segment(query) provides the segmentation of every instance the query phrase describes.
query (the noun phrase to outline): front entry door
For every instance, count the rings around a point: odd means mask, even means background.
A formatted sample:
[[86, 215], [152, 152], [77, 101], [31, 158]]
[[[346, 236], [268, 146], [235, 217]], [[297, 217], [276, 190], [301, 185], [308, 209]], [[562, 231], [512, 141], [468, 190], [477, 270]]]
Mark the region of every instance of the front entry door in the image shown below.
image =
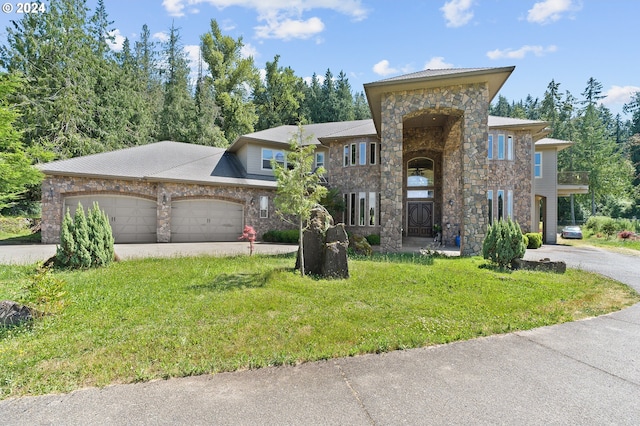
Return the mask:
[[408, 219], [407, 236], [414, 237], [433, 237], [433, 202], [408, 202]]

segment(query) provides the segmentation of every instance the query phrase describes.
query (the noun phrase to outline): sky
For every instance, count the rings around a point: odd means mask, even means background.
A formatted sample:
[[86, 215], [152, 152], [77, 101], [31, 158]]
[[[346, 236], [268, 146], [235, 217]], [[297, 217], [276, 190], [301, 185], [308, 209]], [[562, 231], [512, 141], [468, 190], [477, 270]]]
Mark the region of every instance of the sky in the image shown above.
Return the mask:
[[[244, 55], [253, 57], [257, 67], [261, 69], [280, 54], [279, 65], [291, 67], [298, 76], [309, 79], [314, 73], [322, 77], [329, 68], [335, 77], [344, 70], [354, 91], [363, 91], [363, 84], [424, 69], [516, 66], [515, 70], [499, 93], [511, 101], [519, 101], [529, 95], [542, 98], [551, 79], [560, 84], [560, 90], [580, 99], [589, 78], [593, 77], [602, 84], [605, 97], [602, 101], [614, 113], [630, 119], [621, 108], [640, 87], [640, 53], [637, 20], [640, 15], [640, 0], [288, 0], [104, 0], [116, 40], [111, 49], [119, 50], [125, 37], [137, 41], [143, 24], [147, 24], [155, 41], [164, 42], [172, 25], [179, 29], [182, 44], [192, 60], [192, 69], [197, 70], [200, 37], [209, 30], [211, 20], [215, 18], [225, 35], [242, 38]], [[5, 29], [11, 19], [20, 19], [17, 1], [5, 1], [0, 14], [0, 37], [6, 41]], [[87, 0], [88, 7], [94, 8], [97, 0]]]

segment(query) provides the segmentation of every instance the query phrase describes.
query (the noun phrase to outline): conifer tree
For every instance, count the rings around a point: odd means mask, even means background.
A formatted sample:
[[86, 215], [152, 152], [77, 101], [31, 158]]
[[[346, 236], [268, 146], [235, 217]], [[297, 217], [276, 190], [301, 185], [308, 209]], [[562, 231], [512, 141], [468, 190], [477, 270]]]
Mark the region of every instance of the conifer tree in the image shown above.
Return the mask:
[[64, 267], [69, 267], [71, 260], [71, 258], [76, 251], [76, 246], [74, 236], [73, 220], [71, 216], [68, 207], [67, 209], [61, 225], [60, 244], [56, 249], [55, 262], [57, 266]]
[[91, 248], [91, 244], [89, 237], [88, 227], [84, 210], [81, 204], [79, 203], [74, 216], [73, 229], [73, 237], [77, 248], [71, 257], [71, 266], [75, 268], [86, 268], [90, 267], [92, 263], [90, 250]]

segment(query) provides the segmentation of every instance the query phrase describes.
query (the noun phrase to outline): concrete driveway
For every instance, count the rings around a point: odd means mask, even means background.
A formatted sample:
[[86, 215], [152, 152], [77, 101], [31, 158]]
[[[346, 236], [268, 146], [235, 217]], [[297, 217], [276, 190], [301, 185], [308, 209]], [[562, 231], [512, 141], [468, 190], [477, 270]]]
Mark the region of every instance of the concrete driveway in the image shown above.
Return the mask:
[[[4, 424], [63, 424], [67, 425], [108, 424], [340, 425], [487, 424], [541, 425], [556, 424], [594, 425], [598, 424], [635, 425], [640, 423], [640, 304], [619, 312], [587, 320], [434, 347], [331, 360], [301, 365], [167, 380], [80, 390], [69, 394], [21, 398], [0, 401], [0, 418]], [[617, 254], [594, 249], [546, 246], [526, 254], [531, 259], [546, 257], [583, 268], [602, 267], [602, 272], [635, 287], [640, 288], [640, 257]]]

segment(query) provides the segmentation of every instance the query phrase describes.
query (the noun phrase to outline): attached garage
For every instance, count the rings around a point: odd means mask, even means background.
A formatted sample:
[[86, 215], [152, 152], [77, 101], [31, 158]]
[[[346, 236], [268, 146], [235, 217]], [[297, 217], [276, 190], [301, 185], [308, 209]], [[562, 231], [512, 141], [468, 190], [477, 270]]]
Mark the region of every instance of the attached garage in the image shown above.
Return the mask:
[[84, 196], [69, 196], [64, 199], [64, 212], [68, 206], [72, 216], [80, 202], [86, 211], [97, 201], [99, 206], [108, 216], [116, 243], [155, 243], [157, 239], [156, 235], [157, 211], [156, 202], [142, 198], [128, 196], [104, 195], [88, 195]]
[[244, 222], [243, 205], [226, 201], [197, 199], [199, 200], [189, 200], [173, 201], [171, 211], [171, 242], [195, 242], [218, 241], [237, 241], [242, 232]]

